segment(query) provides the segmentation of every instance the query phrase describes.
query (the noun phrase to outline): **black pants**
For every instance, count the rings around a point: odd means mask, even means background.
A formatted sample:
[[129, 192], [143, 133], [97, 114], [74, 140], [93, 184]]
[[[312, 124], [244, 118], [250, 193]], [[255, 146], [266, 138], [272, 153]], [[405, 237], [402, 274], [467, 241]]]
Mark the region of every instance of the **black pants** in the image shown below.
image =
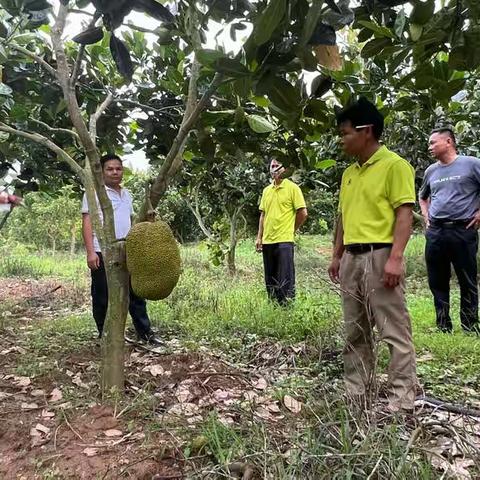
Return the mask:
[[450, 304], [450, 290], [451, 264], [453, 264], [460, 288], [461, 298], [461, 305], [460, 316], [462, 328], [466, 331], [474, 331], [478, 329], [478, 301], [477, 268], [476, 258], [478, 246], [478, 232], [473, 228], [466, 229], [466, 225], [449, 225], [447, 226], [430, 226], [426, 235], [426, 246], [425, 253], [429, 284], [434, 298], [437, 325], [440, 330], [448, 332], [452, 331], [452, 323], [449, 310]]
[[266, 287], [268, 295], [270, 299], [278, 301], [279, 304], [284, 305], [290, 300], [295, 297], [295, 279], [294, 256], [294, 246], [293, 242], [282, 242], [273, 244], [264, 244], [262, 247]]
[[[91, 270], [91, 286], [92, 306], [93, 314], [100, 337], [102, 334], [107, 311], [108, 301], [108, 290], [106, 273], [103, 258], [101, 253], [97, 252], [100, 259], [100, 267], [96, 270]], [[129, 312], [132, 318], [133, 324], [140, 338], [145, 339], [151, 335], [150, 321], [147, 313], [145, 300], [136, 296], [130, 287]]]

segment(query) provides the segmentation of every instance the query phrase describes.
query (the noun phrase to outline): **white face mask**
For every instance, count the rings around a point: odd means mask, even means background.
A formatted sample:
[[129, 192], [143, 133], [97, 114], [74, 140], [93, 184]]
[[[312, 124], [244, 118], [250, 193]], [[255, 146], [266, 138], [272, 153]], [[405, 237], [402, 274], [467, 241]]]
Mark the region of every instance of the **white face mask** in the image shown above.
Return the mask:
[[270, 164], [270, 176], [271, 174], [272, 178], [276, 178], [280, 176], [285, 170], [285, 168], [280, 164], [275, 164], [277, 165]]

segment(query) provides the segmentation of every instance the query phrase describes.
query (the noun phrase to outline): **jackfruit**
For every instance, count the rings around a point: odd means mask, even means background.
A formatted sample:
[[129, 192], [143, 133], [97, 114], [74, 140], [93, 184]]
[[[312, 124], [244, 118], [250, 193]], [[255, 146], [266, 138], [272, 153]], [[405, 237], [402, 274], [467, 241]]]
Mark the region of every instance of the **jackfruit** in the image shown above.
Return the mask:
[[133, 226], [126, 239], [127, 268], [131, 276], [131, 285], [134, 292], [139, 297], [150, 300], [159, 300], [168, 297], [178, 282], [181, 271], [181, 261], [179, 247], [169, 226], [163, 220], [153, 222], [140, 222]]

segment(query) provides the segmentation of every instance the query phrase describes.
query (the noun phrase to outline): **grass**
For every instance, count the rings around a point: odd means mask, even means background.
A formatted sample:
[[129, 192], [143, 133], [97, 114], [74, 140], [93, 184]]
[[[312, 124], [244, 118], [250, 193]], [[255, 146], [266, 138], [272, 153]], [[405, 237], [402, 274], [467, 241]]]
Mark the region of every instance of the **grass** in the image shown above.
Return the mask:
[[[210, 265], [207, 251], [197, 244], [182, 247], [184, 270], [178, 286], [166, 301], [148, 303], [150, 318], [159, 331], [178, 339], [190, 350], [212, 349], [221, 352], [232, 362], [244, 365], [259, 360], [258, 344], [274, 345], [287, 349], [297, 346], [303, 351], [295, 357], [298, 370], [278, 378], [269, 394], [279, 402], [286, 393], [301, 398], [306, 406], [301, 420], [287, 417], [282, 432], [257, 420], [248, 410], [242, 410], [241, 420], [233, 425], [226, 425], [215, 410], [196, 428], [188, 427], [183, 433], [190, 436], [182, 451], [186, 457], [207, 456], [210, 460], [210, 474], [200, 478], [228, 478], [230, 463], [239, 458], [248, 459], [261, 468], [265, 477], [284, 479], [298, 478], [317, 479], [395, 478], [432, 479], [438, 475], [421, 452], [407, 459], [405, 451], [409, 433], [402, 425], [392, 425], [384, 428], [360, 423], [353, 419], [340, 398], [341, 382], [342, 313], [338, 294], [331, 290], [327, 277], [329, 237], [302, 236], [296, 251], [297, 299], [289, 308], [278, 307], [267, 300], [264, 286], [261, 257], [254, 251], [253, 240], [242, 241], [238, 248], [238, 275], [231, 279], [224, 269]], [[427, 284], [423, 259], [424, 239], [417, 235], [409, 244], [406, 255], [408, 299], [418, 360], [418, 375], [429, 394], [462, 402], [470, 400], [472, 391], [480, 389], [480, 340], [464, 334], [459, 329], [457, 289], [453, 288], [452, 314], [456, 330], [451, 336], [435, 331], [435, 316], [431, 297]], [[16, 375], [50, 375], [62, 359], [91, 345], [95, 334], [94, 322], [88, 313], [55, 318], [45, 322], [30, 322], [25, 334], [33, 353], [21, 357], [16, 369]], [[49, 257], [27, 254], [0, 261], [0, 276], [56, 277], [88, 283], [84, 258]], [[152, 433], [163, 430], [155, 415], [154, 400], [151, 395], [137, 395], [133, 408], [146, 424], [145, 430]], [[379, 367], [385, 367], [388, 356], [383, 348]]]

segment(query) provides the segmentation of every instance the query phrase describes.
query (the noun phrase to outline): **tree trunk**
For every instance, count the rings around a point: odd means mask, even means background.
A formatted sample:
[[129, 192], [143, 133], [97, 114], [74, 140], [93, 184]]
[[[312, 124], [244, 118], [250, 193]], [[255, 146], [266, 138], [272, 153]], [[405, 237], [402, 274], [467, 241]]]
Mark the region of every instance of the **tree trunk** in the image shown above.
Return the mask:
[[108, 246], [104, 254], [104, 260], [106, 269], [108, 288], [108, 304], [107, 315], [103, 333], [102, 355], [103, 359], [102, 372], [102, 394], [104, 399], [114, 393], [123, 394], [125, 385], [124, 368], [124, 334], [126, 319], [128, 311], [129, 291], [129, 277], [126, 265], [125, 242], [117, 242]]
[[70, 259], [72, 259], [74, 257], [76, 249], [76, 226], [75, 223], [72, 227], [71, 231], [70, 246]]
[[56, 252], [56, 238], [54, 237], [52, 237], [52, 256], [55, 256]]

